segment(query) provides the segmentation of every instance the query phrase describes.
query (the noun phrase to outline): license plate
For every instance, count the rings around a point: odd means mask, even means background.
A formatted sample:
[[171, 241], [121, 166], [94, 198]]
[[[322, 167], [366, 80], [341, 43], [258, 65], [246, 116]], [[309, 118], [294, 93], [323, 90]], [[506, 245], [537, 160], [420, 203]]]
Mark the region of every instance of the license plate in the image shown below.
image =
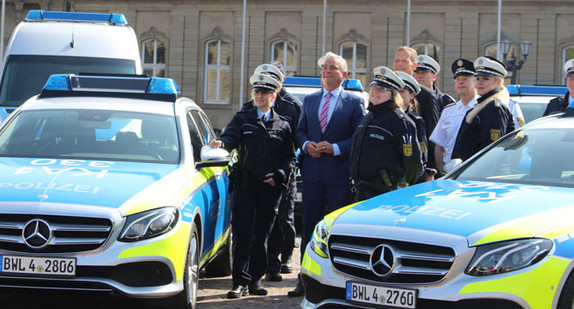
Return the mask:
[[368, 285], [352, 282], [346, 282], [346, 301], [364, 304], [372, 304], [380, 306], [386, 306], [400, 308], [416, 308], [417, 290]]
[[72, 258], [37, 257], [3, 255], [5, 256], [0, 256], [0, 271], [4, 273], [29, 274], [36, 274], [60, 276], [74, 276], [76, 268], [76, 259]]

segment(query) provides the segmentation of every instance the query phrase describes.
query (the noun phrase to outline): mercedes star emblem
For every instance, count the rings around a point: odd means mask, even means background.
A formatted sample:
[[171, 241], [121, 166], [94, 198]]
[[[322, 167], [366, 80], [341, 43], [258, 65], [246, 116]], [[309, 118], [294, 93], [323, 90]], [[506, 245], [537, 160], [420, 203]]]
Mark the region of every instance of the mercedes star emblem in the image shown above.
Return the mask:
[[376, 247], [373, 251], [370, 258], [370, 262], [372, 271], [378, 276], [382, 277], [386, 276], [391, 273], [395, 261], [393, 249], [387, 245], [381, 244]]
[[52, 233], [51, 229], [49, 225], [46, 221], [39, 219], [34, 219], [26, 223], [22, 232], [22, 236], [25, 243], [28, 247], [35, 249], [39, 249], [44, 247], [49, 244], [50, 240], [52, 237]]

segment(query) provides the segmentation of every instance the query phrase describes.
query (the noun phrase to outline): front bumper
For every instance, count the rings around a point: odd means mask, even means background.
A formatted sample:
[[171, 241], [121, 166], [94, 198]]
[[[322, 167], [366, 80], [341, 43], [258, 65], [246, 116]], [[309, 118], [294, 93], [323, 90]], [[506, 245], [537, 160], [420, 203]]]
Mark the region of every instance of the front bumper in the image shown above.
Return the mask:
[[[519, 308], [524, 309], [555, 308], [561, 289], [572, 266], [570, 260], [553, 256], [549, 256], [533, 266], [504, 274], [480, 277], [470, 276], [463, 272], [472, 258], [473, 250], [457, 248], [456, 259], [447, 275], [440, 281], [429, 283], [398, 283], [378, 282], [350, 275], [334, 268], [330, 258], [323, 258], [316, 253], [308, 246], [302, 262], [302, 278], [305, 288], [305, 298], [301, 304], [301, 308], [321, 308], [330, 307], [341, 308], [362, 307], [356, 303], [352, 304], [346, 301], [346, 282], [350, 281], [372, 285], [379, 285], [391, 287], [414, 289], [418, 291], [417, 308], [484, 308], [488, 306], [495, 308]], [[363, 308], [373, 308], [365, 304]]]
[[[105, 218], [111, 222], [113, 227], [105, 242], [98, 248], [85, 251], [73, 251], [74, 246], [64, 250], [52, 250], [49, 245], [44, 251], [40, 250], [17, 251], [4, 249], [0, 249], [0, 256], [10, 255], [15, 256], [66, 258], [74, 258], [76, 262], [76, 271], [74, 276], [48, 276], [41, 274], [17, 274], [0, 271], [0, 287], [14, 289], [28, 289], [117, 293], [136, 298], [162, 298], [177, 294], [183, 290], [183, 276], [191, 227], [189, 222], [180, 221], [173, 230], [163, 235], [145, 240], [134, 242], [121, 242], [117, 240], [123, 228], [124, 221], [117, 212], [99, 209], [91, 209], [87, 212], [85, 208], [82, 216], [89, 218]], [[34, 217], [40, 217], [55, 214], [34, 215]], [[63, 213], [71, 214], [72, 210]]]

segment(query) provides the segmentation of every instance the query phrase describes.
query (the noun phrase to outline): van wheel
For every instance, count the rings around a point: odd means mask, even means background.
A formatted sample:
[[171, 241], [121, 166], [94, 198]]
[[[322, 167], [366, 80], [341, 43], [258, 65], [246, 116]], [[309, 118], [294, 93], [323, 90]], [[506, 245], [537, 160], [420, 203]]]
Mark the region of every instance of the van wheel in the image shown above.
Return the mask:
[[233, 234], [229, 233], [226, 246], [220, 254], [208, 264], [205, 268], [205, 272], [207, 276], [212, 277], [222, 277], [226, 276], [231, 275], [232, 271], [232, 235]]
[[568, 278], [564, 286], [559, 298], [558, 303], [556, 308], [559, 309], [574, 309], [574, 273], [571, 273]]
[[165, 304], [165, 308], [176, 309], [195, 309], [196, 307], [197, 295], [199, 280], [200, 243], [197, 226], [193, 222], [192, 224], [191, 237], [184, 272], [184, 283], [183, 291], [169, 299]]

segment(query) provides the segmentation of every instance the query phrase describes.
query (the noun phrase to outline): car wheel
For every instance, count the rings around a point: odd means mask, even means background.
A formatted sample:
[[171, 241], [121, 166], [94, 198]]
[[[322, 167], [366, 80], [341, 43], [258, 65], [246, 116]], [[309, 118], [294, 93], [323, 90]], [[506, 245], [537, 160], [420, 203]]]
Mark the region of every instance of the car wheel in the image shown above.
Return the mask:
[[574, 309], [574, 273], [571, 273], [568, 278], [563, 288], [559, 298], [558, 303], [556, 308], [559, 309]]
[[179, 295], [174, 296], [166, 302], [165, 308], [187, 309], [194, 309], [196, 306], [199, 278], [200, 242], [197, 226], [193, 222], [192, 224], [191, 239], [190, 240], [184, 272], [184, 283], [183, 291], [178, 294]]
[[205, 268], [205, 272], [207, 276], [212, 277], [221, 277], [231, 275], [232, 271], [232, 235], [233, 234], [229, 233], [226, 246], [220, 254], [208, 264]]

